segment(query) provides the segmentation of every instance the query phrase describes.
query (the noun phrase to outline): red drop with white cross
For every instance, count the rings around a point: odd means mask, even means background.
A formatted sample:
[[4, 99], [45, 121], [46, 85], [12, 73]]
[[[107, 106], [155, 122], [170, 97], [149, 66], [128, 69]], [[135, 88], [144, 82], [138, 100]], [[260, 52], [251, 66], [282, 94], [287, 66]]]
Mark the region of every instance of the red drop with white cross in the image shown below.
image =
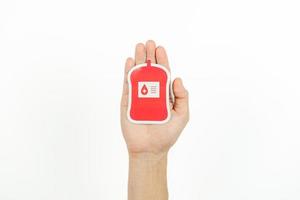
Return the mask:
[[146, 85], [147, 84], [144, 84], [141, 90], [141, 92], [144, 96], [145, 95], [148, 93], [148, 89]]
[[129, 102], [127, 114], [129, 120], [134, 123], [143, 124], [159, 124], [164, 123], [168, 121], [170, 117], [169, 97], [170, 83], [170, 73], [165, 67], [158, 64], [152, 64], [148, 59], [147, 63], [141, 64], [134, 67], [130, 70], [127, 77], [129, 86]]

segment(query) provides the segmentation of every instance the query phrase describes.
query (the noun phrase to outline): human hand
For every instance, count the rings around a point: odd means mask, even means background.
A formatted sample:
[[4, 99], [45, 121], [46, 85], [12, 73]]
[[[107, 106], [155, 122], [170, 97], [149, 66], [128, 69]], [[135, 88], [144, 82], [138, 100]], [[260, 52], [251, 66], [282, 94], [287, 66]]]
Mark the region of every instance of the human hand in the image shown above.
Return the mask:
[[172, 84], [175, 99], [174, 103], [170, 101], [171, 118], [166, 124], [153, 124], [149, 125], [133, 124], [127, 119], [128, 99], [128, 88], [127, 75], [129, 70], [134, 66], [146, 62], [146, 60], [151, 60], [151, 63], [156, 63], [163, 66], [170, 71], [169, 63], [165, 49], [160, 46], [156, 47], [155, 41], [150, 40], [145, 43], [147, 44], [140, 43], [136, 45], [135, 54], [135, 59], [129, 58], [126, 60], [125, 69], [123, 91], [121, 102], [121, 126], [128, 150], [130, 155], [145, 154], [165, 154], [175, 142], [186, 125], [189, 119], [188, 92], [184, 87], [181, 78], [176, 78]]

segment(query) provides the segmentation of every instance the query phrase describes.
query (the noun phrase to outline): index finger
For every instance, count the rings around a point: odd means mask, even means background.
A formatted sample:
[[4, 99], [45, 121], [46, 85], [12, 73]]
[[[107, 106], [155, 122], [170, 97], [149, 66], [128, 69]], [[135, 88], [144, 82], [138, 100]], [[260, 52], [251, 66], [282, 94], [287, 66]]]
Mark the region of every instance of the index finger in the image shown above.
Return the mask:
[[169, 70], [170, 71], [169, 63], [166, 51], [164, 47], [160, 46], [159, 45], [156, 49], [156, 57], [157, 63], [163, 66]]

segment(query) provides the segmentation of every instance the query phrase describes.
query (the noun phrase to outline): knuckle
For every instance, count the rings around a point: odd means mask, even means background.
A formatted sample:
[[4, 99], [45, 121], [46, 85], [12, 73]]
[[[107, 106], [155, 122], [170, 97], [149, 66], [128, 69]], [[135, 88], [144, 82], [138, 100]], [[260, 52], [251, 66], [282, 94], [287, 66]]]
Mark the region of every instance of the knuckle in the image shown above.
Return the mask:
[[175, 91], [178, 95], [179, 96], [185, 98], [183, 97], [188, 97], [189, 94], [187, 90], [185, 89], [183, 90], [179, 90]]

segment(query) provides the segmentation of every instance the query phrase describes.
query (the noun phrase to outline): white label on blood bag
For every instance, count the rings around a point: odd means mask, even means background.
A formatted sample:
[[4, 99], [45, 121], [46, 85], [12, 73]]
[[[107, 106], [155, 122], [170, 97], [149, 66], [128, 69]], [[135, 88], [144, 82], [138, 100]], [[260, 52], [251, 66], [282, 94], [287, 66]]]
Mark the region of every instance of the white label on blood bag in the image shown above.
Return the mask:
[[159, 82], [138, 82], [138, 97], [141, 98], [159, 98], [160, 91]]

